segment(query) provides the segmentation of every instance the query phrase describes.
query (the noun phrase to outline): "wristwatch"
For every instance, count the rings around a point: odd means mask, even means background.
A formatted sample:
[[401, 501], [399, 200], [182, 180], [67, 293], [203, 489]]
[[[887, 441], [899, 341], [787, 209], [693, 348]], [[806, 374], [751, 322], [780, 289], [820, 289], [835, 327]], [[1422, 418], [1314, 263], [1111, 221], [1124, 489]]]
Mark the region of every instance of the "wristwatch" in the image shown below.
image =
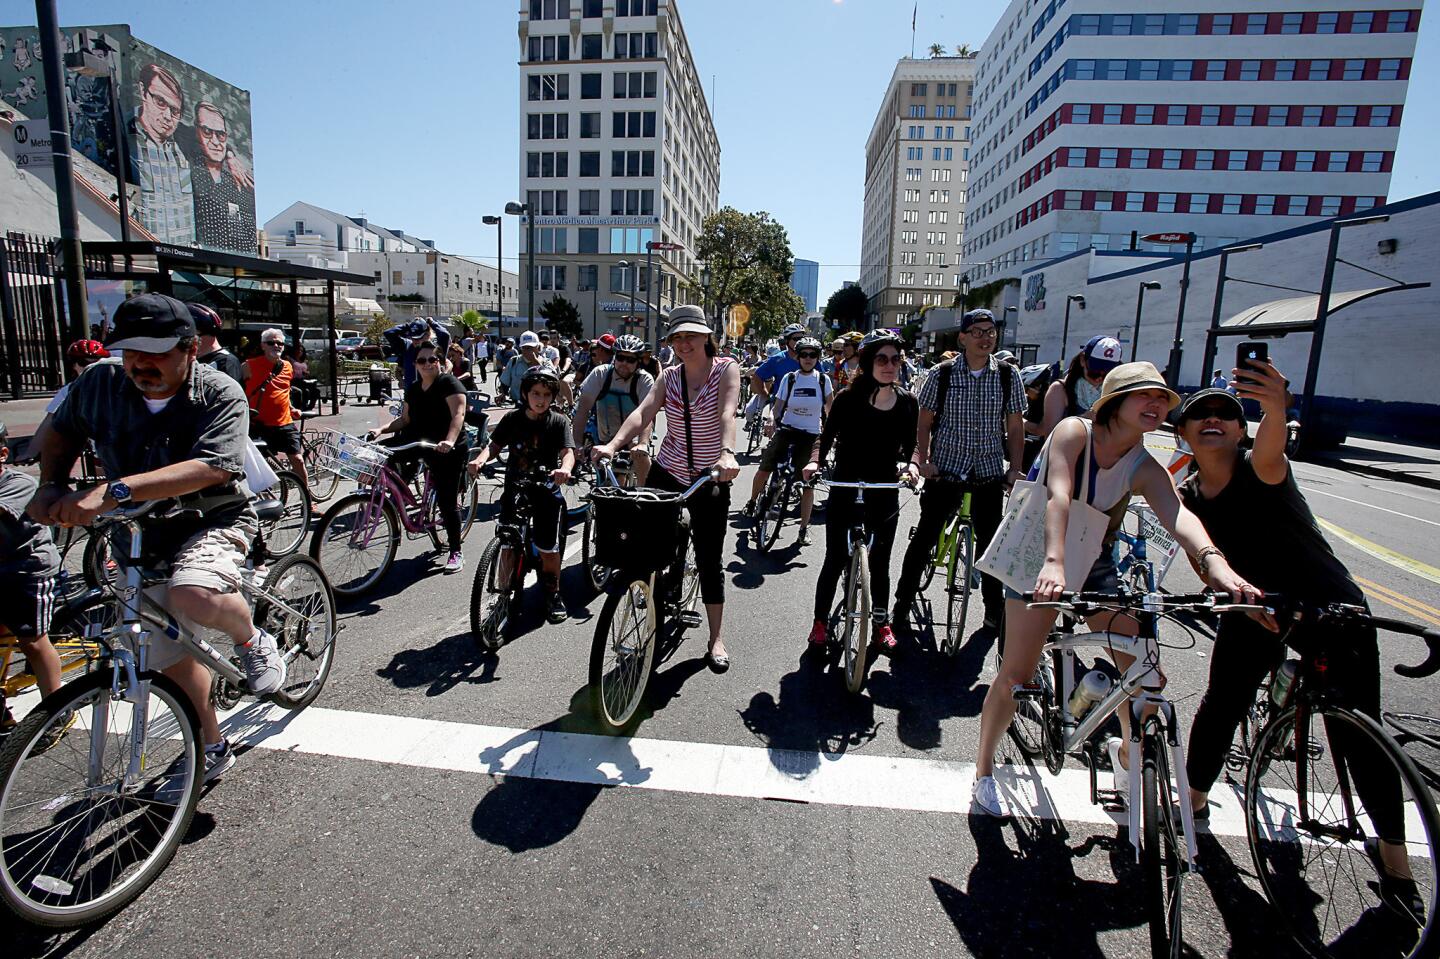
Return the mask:
[[109, 496], [115, 500], [118, 506], [128, 506], [132, 498], [132, 493], [130, 487], [120, 479], [109, 484], [106, 491]]

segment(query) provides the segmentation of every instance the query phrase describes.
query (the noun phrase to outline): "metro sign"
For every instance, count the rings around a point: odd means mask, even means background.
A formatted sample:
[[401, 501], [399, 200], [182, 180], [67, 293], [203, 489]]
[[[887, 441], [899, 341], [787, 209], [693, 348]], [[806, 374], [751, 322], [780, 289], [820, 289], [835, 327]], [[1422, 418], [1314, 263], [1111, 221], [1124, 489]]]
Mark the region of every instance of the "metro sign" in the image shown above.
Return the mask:
[[668, 242], [650, 241], [647, 244], [647, 250], [656, 251], [679, 251], [685, 248], [682, 245]]
[[1146, 242], [1161, 244], [1184, 244], [1193, 242], [1195, 238], [1194, 233], [1182, 232], [1167, 232], [1165, 233], [1156, 233], [1143, 236], [1141, 239]]

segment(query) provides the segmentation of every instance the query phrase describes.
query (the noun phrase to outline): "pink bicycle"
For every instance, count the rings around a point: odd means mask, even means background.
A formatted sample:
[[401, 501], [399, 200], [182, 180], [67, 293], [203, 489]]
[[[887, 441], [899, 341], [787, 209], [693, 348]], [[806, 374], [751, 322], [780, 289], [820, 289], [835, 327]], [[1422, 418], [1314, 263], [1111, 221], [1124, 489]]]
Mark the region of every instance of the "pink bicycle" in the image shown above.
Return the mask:
[[[443, 548], [444, 529], [428, 467], [423, 467], [416, 481], [409, 481], [389, 463], [394, 454], [412, 449], [434, 449], [436, 444], [425, 440], [388, 447], [336, 432], [321, 452], [325, 468], [356, 482], [360, 489], [335, 501], [324, 514], [312, 538], [309, 552], [330, 579], [336, 596], [349, 598], [362, 595], [380, 583], [394, 562], [403, 530], [407, 539], [428, 536], [437, 552]], [[478, 494], [474, 478], [464, 476], [459, 495], [462, 539], [469, 532], [478, 512]]]

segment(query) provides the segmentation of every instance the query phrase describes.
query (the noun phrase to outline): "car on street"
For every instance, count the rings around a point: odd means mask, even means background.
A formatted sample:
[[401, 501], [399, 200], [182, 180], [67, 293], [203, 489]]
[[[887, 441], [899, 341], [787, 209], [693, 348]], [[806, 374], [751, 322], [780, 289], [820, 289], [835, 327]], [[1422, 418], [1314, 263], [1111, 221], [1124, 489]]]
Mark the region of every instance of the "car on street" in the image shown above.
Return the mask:
[[342, 337], [336, 341], [336, 351], [342, 359], [361, 360], [379, 360], [384, 358], [384, 349], [378, 344], [369, 342], [366, 337], [359, 335]]

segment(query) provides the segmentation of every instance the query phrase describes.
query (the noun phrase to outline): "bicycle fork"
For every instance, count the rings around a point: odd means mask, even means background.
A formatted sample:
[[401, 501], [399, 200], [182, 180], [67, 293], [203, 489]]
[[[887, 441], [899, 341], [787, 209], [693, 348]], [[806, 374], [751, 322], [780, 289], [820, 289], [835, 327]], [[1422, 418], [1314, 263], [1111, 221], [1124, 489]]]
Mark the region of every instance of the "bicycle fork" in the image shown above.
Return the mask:
[[[1128, 744], [1130, 799], [1127, 805], [1127, 817], [1131, 843], [1138, 863], [1140, 859], [1142, 784], [1142, 745], [1145, 735], [1153, 735], [1169, 753], [1169, 765], [1174, 778], [1176, 797], [1184, 838], [1185, 853], [1181, 865], [1183, 871], [1198, 871], [1196, 864], [1195, 824], [1189, 796], [1189, 782], [1173, 704], [1156, 691], [1146, 690], [1144, 694], [1131, 700], [1131, 733]], [[1145, 715], [1150, 706], [1155, 708], [1153, 714]], [[1161, 815], [1168, 815], [1168, 811], [1161, 810]]]

